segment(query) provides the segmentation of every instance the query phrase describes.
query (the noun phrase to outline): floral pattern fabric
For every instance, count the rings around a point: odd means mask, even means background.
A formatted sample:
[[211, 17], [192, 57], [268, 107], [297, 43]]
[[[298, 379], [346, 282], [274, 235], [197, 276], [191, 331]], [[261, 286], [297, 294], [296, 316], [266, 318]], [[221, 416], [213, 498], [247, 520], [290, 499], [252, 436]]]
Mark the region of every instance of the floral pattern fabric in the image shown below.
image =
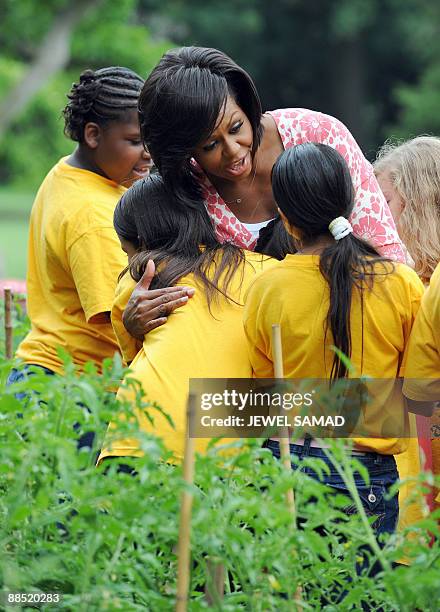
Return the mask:
[[[402, 262], [406, 261], [404, 249], [398, 235], [387, 203], [379, 187], [371, 165], [365, 158], [354, 138], [345, 126], [337, 119], [319, 112], [298, 108], [269, 111], [275, 122], [285, 149], [304, 142], [313, 142], [326, 144], [335, 148], [345, 159], [350, 170], [355, 190], [355, 205], [350, 219], [355, 234], [373, 244], [382, 254]], [[255, 246], [256, 240], [243, 224], [238, 220], [218, 193], [207, 177], [204, 177], [202, 184], [207, 211], [213, 220], [217, 236], [221, 242], [230, 241], [239, 246], [252, 250]]]

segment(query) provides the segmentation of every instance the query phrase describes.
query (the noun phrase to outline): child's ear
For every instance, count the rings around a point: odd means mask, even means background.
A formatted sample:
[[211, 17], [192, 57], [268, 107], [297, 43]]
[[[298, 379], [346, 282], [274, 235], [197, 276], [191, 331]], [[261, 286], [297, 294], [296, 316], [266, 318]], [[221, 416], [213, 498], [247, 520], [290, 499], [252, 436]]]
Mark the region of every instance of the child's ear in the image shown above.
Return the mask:
[[99, 144], [101, 133], [101, 129], [99, 125], [93, 122], [87, 122], [84, 128], [84, 141], [86, 145], [92, 149], [96, 149]]

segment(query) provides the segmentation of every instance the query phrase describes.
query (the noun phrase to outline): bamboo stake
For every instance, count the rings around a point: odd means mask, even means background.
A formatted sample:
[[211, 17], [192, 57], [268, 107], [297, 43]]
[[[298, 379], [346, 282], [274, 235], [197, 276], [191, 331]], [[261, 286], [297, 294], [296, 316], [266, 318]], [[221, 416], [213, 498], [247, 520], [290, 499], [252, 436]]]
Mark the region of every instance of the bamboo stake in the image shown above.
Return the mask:
[[12, 292], [10, 288], [4, 288], [4, 316], [5, 338], [5, 355], [7, 359], [11, 359], [13, 356], [13, 336], [12, 313]]
[[[178, 550], [177, 589], [176, 612], [186, 612], [187, 608], [190, 579], [190, 547], [191, 515], [193, 498], [193, 494], [189, 491], [185, 489], [182, 494], [179, 531]], [[193, 422], [195, 407], [195, 395], [190, 393], [187, 406], [187, 430], [186, 434], [183, 467], [183, 477], [186, 485], [191, 486], [194, 481], [194, 439], [190, 437], [190, 426]]]
[[[279, 324], [273, 324], [272, 329], [273, 357], [275, 378], [280, 379], [284, 378], [283, 364], [282, 347], [280, 327]], [[289, 432], [288, 427], [282, 427], [280, 430], [280, 452], [282, 462], [286, 469], [291, 470], [291, 460], [289, 444]], [[287, 505], [292, 515], [295, 523], [296, 519], [296, 510], [293, 489], [288, 489], [286, 496]]]
[[[281, 335], [280, 324], [272, 324], [272, 336], [274, 371], [275, 378], [280, 379], [284, 379], [283, 359]], [[291, 460], [289, 442], [289, 429], [287, 426], [279, 429], [280, 433], [280, 437], [279, 441], [281, 460], [286, 469], [291, 470]], [[293, 488], [289, 488], [286, 493], [286, 498], [287, 506], [292, 515], [294, 528], [296, 529], [296, 511], [294, 493]], [[302, 608], [301, 604], [302, 596], [302, 591], [300, 586], [298, 586], [295, 593], [294, 599], [296, 603], [296, 611], [301, 612]]]
[[207, 567], [209, 576], [205, 588], [205, 595], [206, 601], [209, 606], [213, 606], [224, 600], [225, 567], [221, 562], [217, 562], [207, 558]]

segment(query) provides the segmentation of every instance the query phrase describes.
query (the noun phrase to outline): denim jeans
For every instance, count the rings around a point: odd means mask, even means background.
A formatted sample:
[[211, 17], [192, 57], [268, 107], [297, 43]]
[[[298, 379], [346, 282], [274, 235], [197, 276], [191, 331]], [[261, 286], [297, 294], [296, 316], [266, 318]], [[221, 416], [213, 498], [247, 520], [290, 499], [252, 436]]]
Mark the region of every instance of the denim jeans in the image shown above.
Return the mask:
[[[33, 364], [25, 364], [19, 369], [12, 369], [8, 377], [6, 385], [8, 386], [17, 382], [25, 380], [33, 374], [32, 368], [37, 368], [47, 375], [52, 376], [56, 373], [44, 366]], [[94, 432], [85, 432], [77, 439], [77, 446], [78, 450], [85, 448], [92, 448], [94, 440], [95, 434]], [[22, 401], [29, 397], [29, 392], [20, 392], [15, 394], [17, 400]], [[79, 428], [79, 424], [75, 423], [73, 427], [76, 432]], [[41, 401], [45, 401], [43, 397]]]
[[[372, 526], [377, 536], [384, 533], [391, 533], [395, 531], [399, 517], [398, 495], [388, 499], [388, 488], [398, 480], [398, 473], [394, 457], [371, 452], [360, 453], [356, 451], [352, 454], [359, 462], [367, 468], [371, 482], [367, 486], [359, 473], [355, 473], [354, 477], [358, 492], [367, 515], [376, 517]], [[339, 493], [344, 494], [348, 497], [347, 506], [343, 511], [347, 514], [354, 514], [357, 510], [345, 484], [331, 461], [325, 454], [322, 449], [311, 446], [311, 438], [306, 437], [304, 445], [290, 444], [290, 454], [299, 459], [299, 463], [292, 464], [292, 469], [299, 469], [310, 477], [327, 485]], [[362, 544], [357, 551], [359, 556], [355, 569], [357, 576], [366, 573], [372, 578], [382, 570], [381, 564], [378, 559], [372, 563], [369, 559], [371, 551], [369, 544]], [[331, 603], [332, 609], [344, 609], [344, 600], [349, 592], [349, 586], [355, 578], [348, 576], [346, 582], [347, 586], [335, 585], [334, 590], [321, 598], [321, 609]], [[318, 457], [328, 465], [329, 473], [320, 477], [310, 466], [301, 466], [302, 459], [308, 457]], [[266, 440], [263, 446], [271, 451], [276, 458], [280, 459], [280, 450], [278, 441]], [[362, 601], [359, 610], [366, 611], [372, 609], [367, 601]], [[298, 522], [298, 527], [301, 528], [301, 518]], [[373, 608], [382, 612], [383, 608]], [[304, 591], [307, 597], [307, 584]], [[379, 538], [378, 545], [383, 546]], [[319, 534], [321, 529], [317, 528]]]
[[[34, 364], [26, 364], [19, 369], [12, 369], [8, 377], [6, 385], [9, 386], [17, 382], [20, 382], [27, 379], [32, 373], [31, 368], [37, 368], [47, 375], [54, 375], [54, 372], [46, 367]], [[20, 401], [25, 400], [28, 393], [22, 392], [15, 394], [16, 399]]]
[[[387, 497], [388, 490], [398, 479], [398, 473], [395, 460], [392, 455], [383, 455], [372, 452], [359, 453], [355, 452], [354, 457], [367, 468], [370, 478], [370, 484], [366, 485], [359, 473], [355, 473], [355, 483], [367, 515], [375, 518], [373, 528], [377, 536], [384, 533], [393, 533], [396, 528], [399, 516], [398, 496]], [[311, 439], [306, 439], [304, 445], [290, 444], [290, 452], [292, 456], [296, 457], [300, 460], [299, 464], [292, 464], [292, 469], [299, 469], [311, 477], [327, 485], [339, 493], [350, 496], [346, 486], [333, 464], [326, 456], [322, 449], [310, 446]], [[301, 460], [306, 457], [318, 457], [328, 465], [330, 472], [319, 478], [316, 472], [310, 467], [301, 467]], [[266, 440], [263, 446], [269, 449], [276, 458], [280, 458], [279, 442], [272, 440]], [[347, 514], [354, 514], [356, 510], [354, 503], [349, 503], [343, 511]]]

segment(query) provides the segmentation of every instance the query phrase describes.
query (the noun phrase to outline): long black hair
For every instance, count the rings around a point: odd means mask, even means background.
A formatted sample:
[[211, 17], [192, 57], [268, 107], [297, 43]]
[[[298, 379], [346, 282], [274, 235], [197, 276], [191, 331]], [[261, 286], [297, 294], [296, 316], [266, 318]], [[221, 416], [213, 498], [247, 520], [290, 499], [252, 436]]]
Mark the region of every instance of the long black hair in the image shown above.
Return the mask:
[[119, 237], [131, 243], [139, 251], [131, 261], [128, 268], [133, 279], [139, 281], [143, 274], [149, 258], [155, 262], [156, 274], [151, 285], [152, 289], [173, 286], [185, 275], [192, 273], [201, 281], [207, 296], [208, 304], [222, 293], [228, 300], [228, 288], [238, 266], [245, 261], [244, 253], [240, 248], [228, 243], [220, 244], [214, 234], [211, 220], [205, 208], [198, 211], [193, 208], [180, 206], [169, 194], [160, 175], [155, 174], [136, 182], [122, 197], [114, 210], [114, 227]]
[[67, 96], [69, 101], [63, 111], [65, 123], [64, 133], [71, 139], [80, 143], [84, 142], [84, 126], [90, 121], [102, 126], [114, 121], [123, 120], [128, 110], [137, 110], [138, 98], [144, 82], [142, 78], [130, 69], [122, 67], [109, 67], [96, 70], [88, 69], [82, 72], [78, 83], [74, 83], [70, 92]]
[[[350, 315], [353, 289], [360, 290], [363, 307], [362, 293], [366, 286], [370, 288], [376, 275], [389, 273], [393, 268], [392, 264], [384, 258], [369, 244], [351, 233], [339, 240], [334, 240], [329, 230], [329, 224], [337, 217], [349, 217], [354, 207], [354, 190], [348, 166], [342, 156], [333, 148], [327, 145], [314, 143], [303, 143], [287, 150], [279, 157], [272, 170], [272, 184], [275, 200], [291, 226], [300, 230], [303, 244], [312, 244], [318, 237], [325, 236], [331, 237], [333, 241], [331, 245], [324, 249], [320, 257], [320, 270], [330, 287], [330, 303], [326, 324], [326, 332], [330, 328], [335, 346], [347, 356], [351, 357], [351, 342]], [[330, 376], [331, 380], [347, 377], [347, 367], [335, 352]], [[377, 262], [382, 262], [383, 266], [378, 269]]]
[[260, 143], [263, 128], [261, 124], [262, 108], [256, 87], [248, 73], [225, 54], [215, 49], [199, 47], [181, 47], [167, 52], [162, 58], [146, 80], [139, 99], [141, 136], [165, 182], [166, 187], [174, 199], [181, 204], [201, 209], [203, 204], [200, 187], [190, 160], [197, 145], [206, 139], [213, 132], [224, 109], [228, 95], [232, 95], [251, 123], [253, 135], [252, 154], [254, 154]]

